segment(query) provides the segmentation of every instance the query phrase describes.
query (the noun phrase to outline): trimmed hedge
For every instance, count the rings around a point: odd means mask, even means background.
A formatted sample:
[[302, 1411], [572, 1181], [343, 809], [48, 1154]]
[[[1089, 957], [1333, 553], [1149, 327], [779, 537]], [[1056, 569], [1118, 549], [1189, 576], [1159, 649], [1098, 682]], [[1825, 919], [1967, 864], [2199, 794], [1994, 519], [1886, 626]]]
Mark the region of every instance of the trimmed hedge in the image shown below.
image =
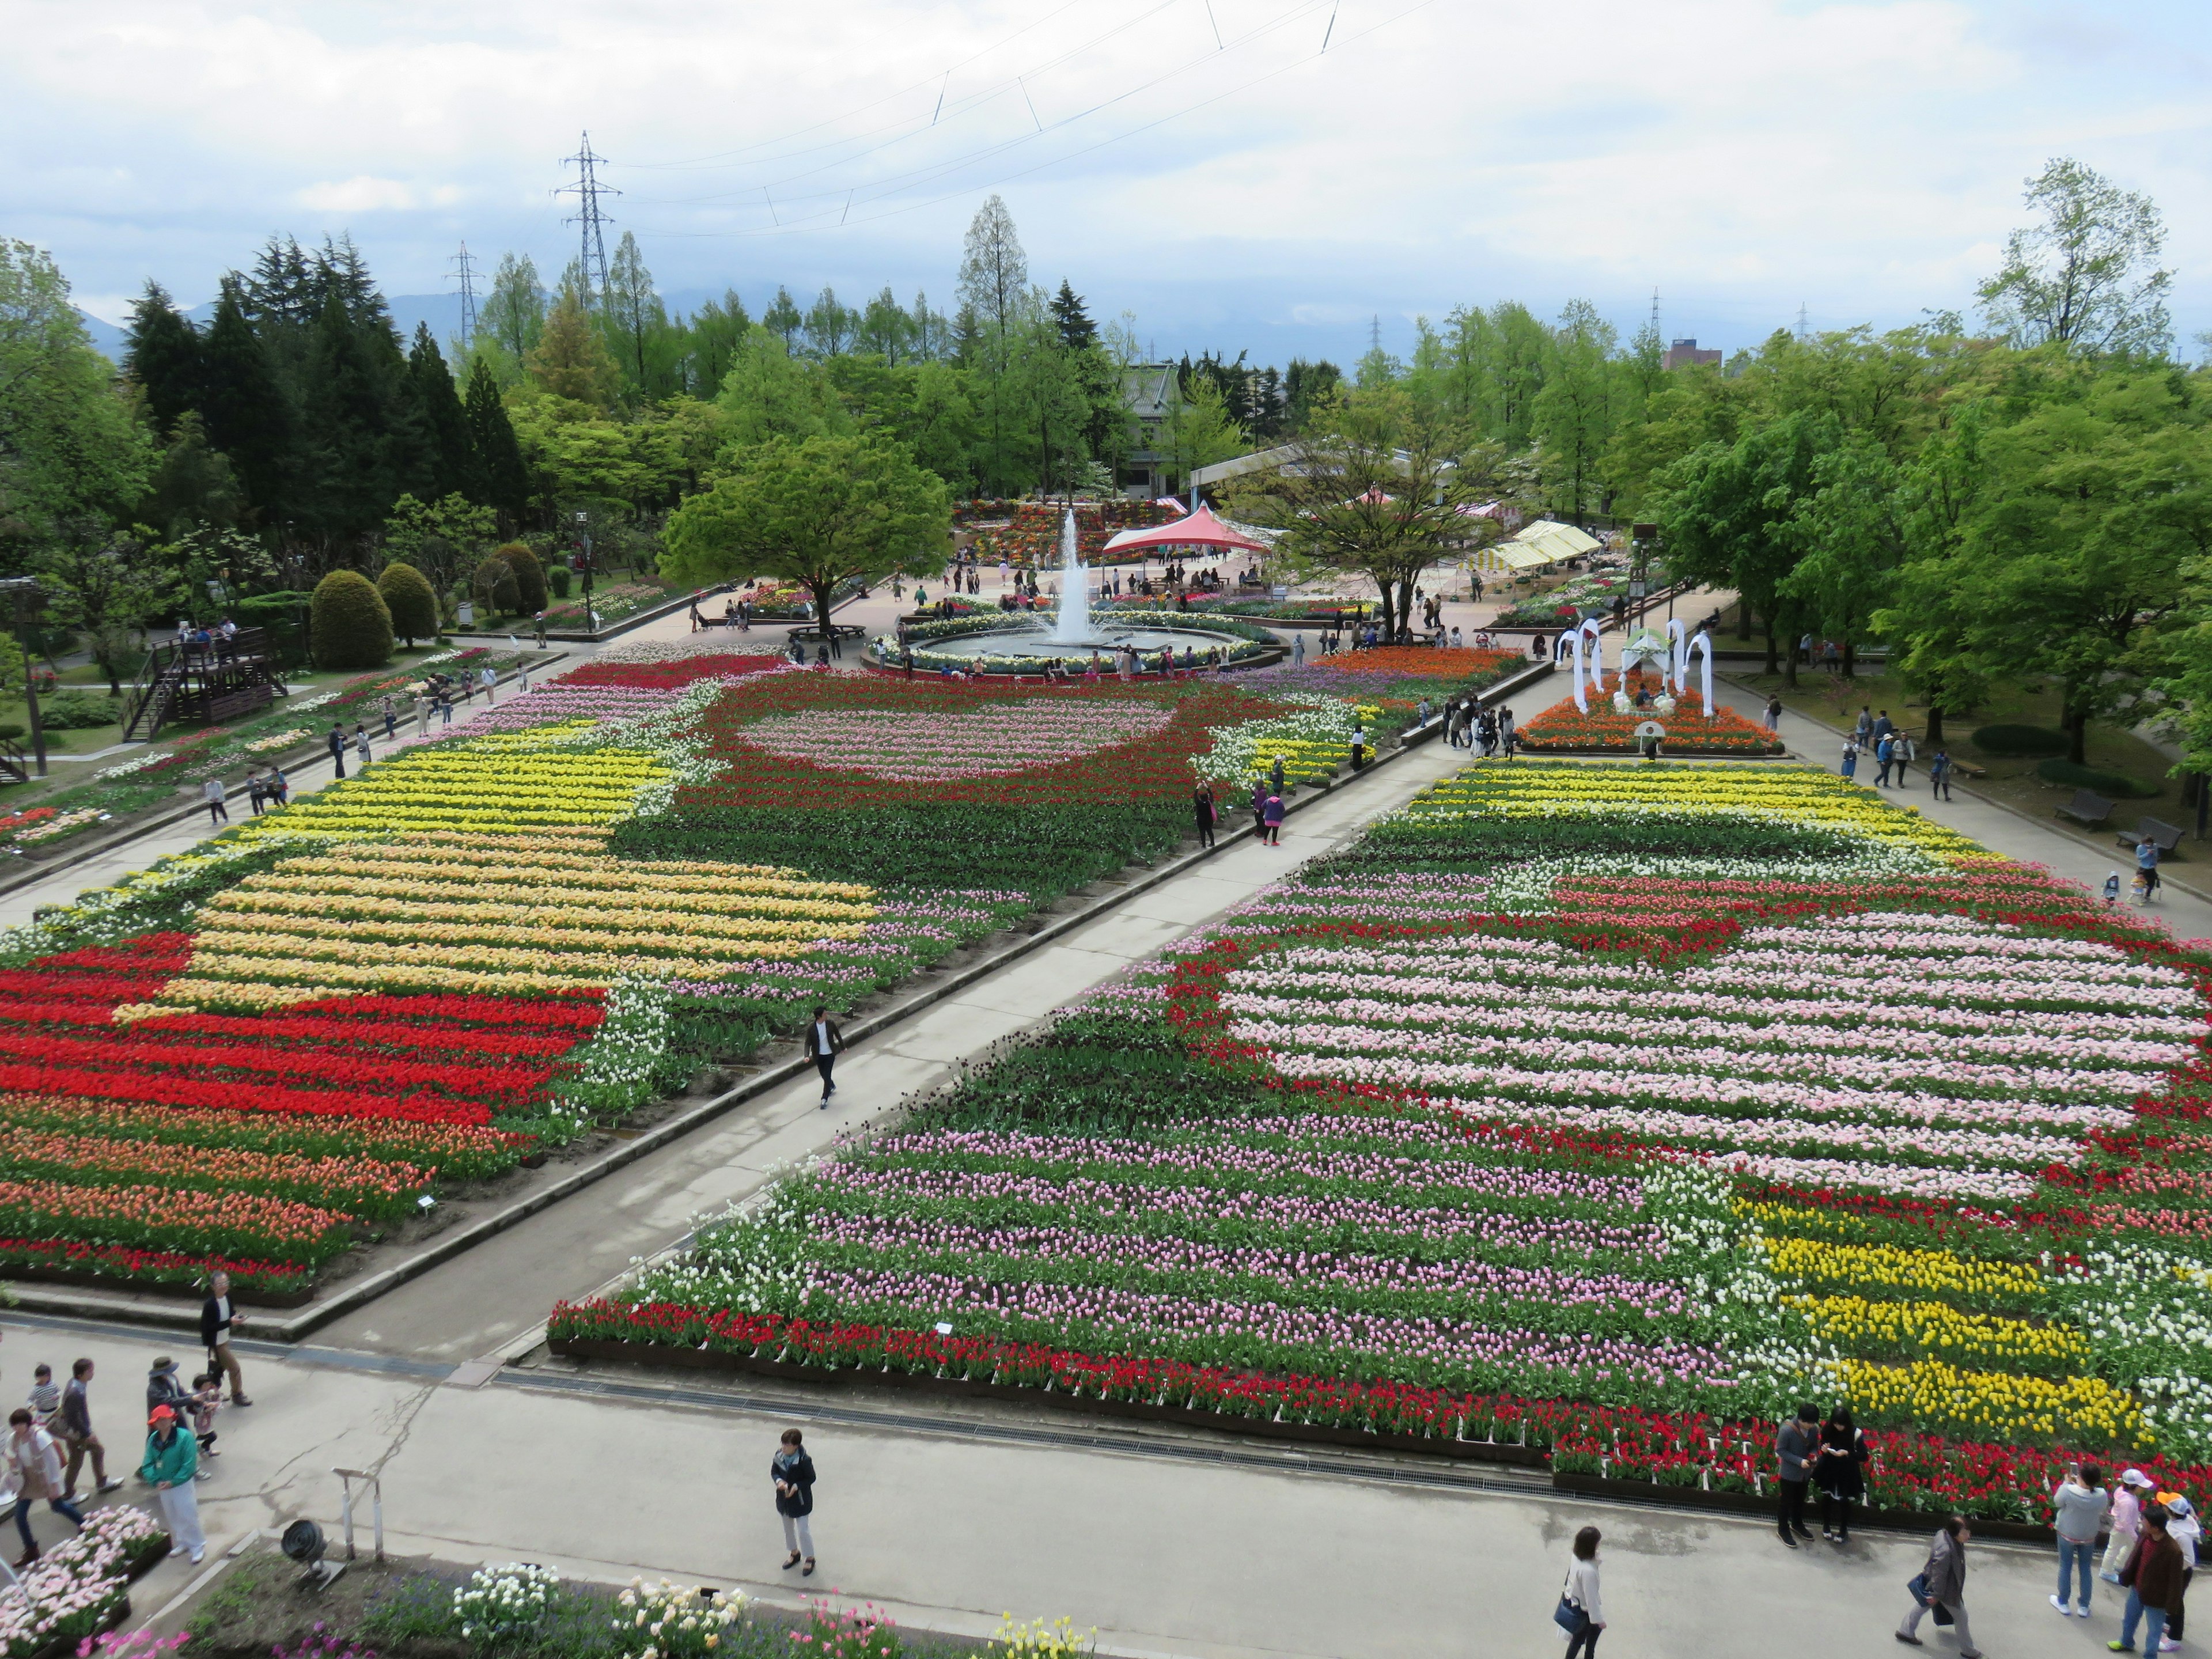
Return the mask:
[[2063, 756], [2069, 744], [2065, 733], [2052, 729], [2025, 725], [2001, 724], [1982, 727], [1972, 732], [1972, 742], [1986, 754], [2012, 757]]
[[2146, 784], [2127, 775], [2078, 764], [2060, 758], [2041, 761], [2036, 769], [2038, 776], [2045, 781], [2064, 787], [2088, 789], [2102, 795], [2118, 799], [2151, 799], [2162, 793], [2157, 783]]
[[394, 641], [391, 612], [378, 589], [356, 570], [333, 570], [317, 585], [311, 601], [310, 638], [315, 665], [322, 670], [368, 669], [383, 665], [392, 656]]
[[386, 602], [393, 630], [412, 646], [417, 638], [434, 639], [439, 632], [439, 609], [435, 592], [428, 579], [410, 563], [397, 562], [388, 565], [378, 580], [377, 588]]
[[524, 543], [509, 543], [495, 550], [495, 556], [505, 562], [513, 571], [518, 611], [531, 616], [546, 608], [549, 596], [546, 574], [534, 551]]

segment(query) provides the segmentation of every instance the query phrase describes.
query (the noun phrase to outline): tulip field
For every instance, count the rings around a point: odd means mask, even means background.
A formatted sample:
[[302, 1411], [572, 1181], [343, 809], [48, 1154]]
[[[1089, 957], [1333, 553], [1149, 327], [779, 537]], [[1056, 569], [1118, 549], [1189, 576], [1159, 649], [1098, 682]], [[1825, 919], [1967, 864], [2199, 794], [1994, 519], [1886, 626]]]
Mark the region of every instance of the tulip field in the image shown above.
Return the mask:
[[799, 1171], [610, 1300], [557, 1310], [556, 1334], [718, 1348], [804, 1363], [894, 1367], [1245, 1417], [1540, 1446], [1557, 1468], [1750, 1492], [1771, 1477], [1771, 1423], [1801, 1400], [1850, 1403], [1875, 1433], [1875, 1502], [2032, 1519], [2069, 1449], [2155, 1462], [2195, 1492], [2212, 1484], [2212, 1145], [2205, 1134], [2212, 942], [2188, 941], [1830, 775], [1793, 766], [1523, 761], [1483, 763], [1444, 781], [1188, 945], [1149, 962], [878, 1133]]
[[[1194, 765], [1232, 784], [1264, 760], [1257, 738], [1337, 733], [1341, 760], [1357, 712], [1314, 694], [1257, 695], [1217, 683], [1026, 689], [799, 671], [773, 655], [667, 645], [613, 653], [452, 726], [404, 731], [352, 777], [265, 814], [7, 935], [0, 953], [0, 1272], [187, 1287], [220, 1264], [248, 1297], [300, 1296], [335, 1259], [457, 1188], [535, 1159], [682, 1086], [703, 1063], [742, 1058], [821, 1001], [844, 1009], [1133, 859], [1155, 859], [1188, 835]], [[1223, 770], [1217, 750], [1242, 731], [1241, 767]]]

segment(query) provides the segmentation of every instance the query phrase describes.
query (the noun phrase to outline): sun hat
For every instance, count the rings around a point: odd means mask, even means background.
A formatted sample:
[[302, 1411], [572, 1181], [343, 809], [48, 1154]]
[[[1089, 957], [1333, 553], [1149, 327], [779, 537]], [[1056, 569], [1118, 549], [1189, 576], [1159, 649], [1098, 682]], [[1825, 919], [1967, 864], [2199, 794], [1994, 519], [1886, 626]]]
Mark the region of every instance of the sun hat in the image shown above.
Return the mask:
[[2154, 1483], [2139, 1469], [2131, 1468], [2124, 1472], [2120, 1477], [2121, 1483], [2134, 1488], [2148, 1490], [2154, 1487]]

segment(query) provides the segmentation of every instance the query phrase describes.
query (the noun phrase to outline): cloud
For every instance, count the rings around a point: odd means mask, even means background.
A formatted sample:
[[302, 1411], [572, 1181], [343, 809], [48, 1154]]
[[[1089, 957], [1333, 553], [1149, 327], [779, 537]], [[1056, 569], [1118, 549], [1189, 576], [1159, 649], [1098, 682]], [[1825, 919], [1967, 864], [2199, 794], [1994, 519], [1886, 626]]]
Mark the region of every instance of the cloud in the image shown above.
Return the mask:
[[410, 210], [417, 204], [417, 193], [404, 182], [362, 174], [342, 182], [319, 182], [296, 191], [294, 198], [299, 204], [319, 214], [347, 215], [386, 210], [394, 211]]
[[2212, 325], [2210, 185], [2212, 11], [2197, 0], [2140, 0], [2123, 15], [2079, 0], [1558, 0], [1541, 7], [1354, 0], [1212, 0], [1225, 51], [1200, 7], [1149, 0], [820, 0], [808, 8], [713, 8], [658, 0], [614, 8], [564, 0], [301, 7], [263, 0], [84, 0], [18, 10], [0, 77], [0, 135], [15, 163], [9, 232], [45, 241], [87, 289], [131, 294], [150, 275], [190, 301], [273, 231], [313, 239], [351, 229], [389, 291], [436, 292], [454, 249], [527, 252], [551, 272], [574, 253], [570, 157], [588, 125], [618, 234], [634, 232], [665, 290], [872, 294], [885, 282], [949, 301], [964, 225], [992, 191], [1007, 198], [1041, 282], [1069, 276], [1104, 316], [1131, 307], [1162, 349], [1358, 353], [1374, 314], [1401, 350], [1413, 316], [1518, 296], [1544, 315], [1584, 295], [1626, 325], [1646, 314], [1656, 286], [1668, 331], [1744, 344], [1807, 308], [1816, 325], [1911, 321], [1926, 307], [1971, 307], [1972, 283], [2021, 213], [2020, 182], [2054, 154], [2074, 154], [2166, 207], [2180, 332]]

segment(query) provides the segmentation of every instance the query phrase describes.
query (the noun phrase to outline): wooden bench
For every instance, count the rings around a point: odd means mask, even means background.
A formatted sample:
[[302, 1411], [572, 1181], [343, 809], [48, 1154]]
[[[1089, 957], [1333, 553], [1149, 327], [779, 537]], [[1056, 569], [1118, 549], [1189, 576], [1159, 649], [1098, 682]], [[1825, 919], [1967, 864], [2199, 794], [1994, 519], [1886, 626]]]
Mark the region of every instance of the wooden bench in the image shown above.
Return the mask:
[[2118, 831], [2118, 841], [2122, 846], [2136, 847], [2147, 842], [2155, 847], [2161, 856], [2176, 854], [2179, 842], [2184, 833], [2183, 829], [2146, 815], [2139, 819], [2136, 831]]
[[2076, 789], [2071, 803], [2057, 809], [2057, 815], [2071, 817], [2089, 829], [2105, 827], [2116, 803], [2088, 789]]

